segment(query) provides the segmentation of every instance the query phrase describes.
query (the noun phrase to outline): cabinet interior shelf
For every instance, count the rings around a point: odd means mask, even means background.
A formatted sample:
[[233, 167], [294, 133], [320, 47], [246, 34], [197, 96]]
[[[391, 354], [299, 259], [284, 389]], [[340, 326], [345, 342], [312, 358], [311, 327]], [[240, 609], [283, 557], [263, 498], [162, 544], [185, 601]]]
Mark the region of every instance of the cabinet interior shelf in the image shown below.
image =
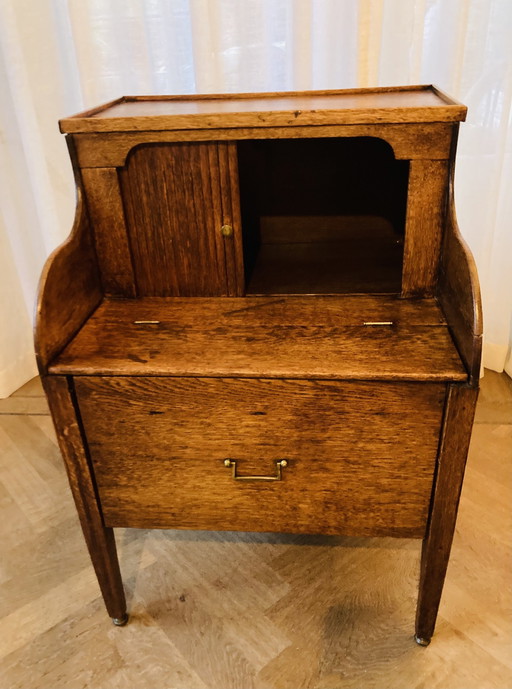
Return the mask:
[[403, 253], [403, 239], [394, 230], [390, 222], [380, 216], [272, 216], [260, 218], [260, 241], [252, 269], [248, 270], [246, 293], [250, 295], [305, 294], [399, 294], [401, 287], [401, 277]]
[[434, 381], [464, 381], [467, 377], [442, 313], [435, 299], [405, 299], [383, 295], [321, 296], [280, 296], [273, 297], [213, 298], [150, 297], [137, 299], [105, 299], [70, 343], [48, 369], [54, 374], [91, 375], [113, 375], [293, 378]]

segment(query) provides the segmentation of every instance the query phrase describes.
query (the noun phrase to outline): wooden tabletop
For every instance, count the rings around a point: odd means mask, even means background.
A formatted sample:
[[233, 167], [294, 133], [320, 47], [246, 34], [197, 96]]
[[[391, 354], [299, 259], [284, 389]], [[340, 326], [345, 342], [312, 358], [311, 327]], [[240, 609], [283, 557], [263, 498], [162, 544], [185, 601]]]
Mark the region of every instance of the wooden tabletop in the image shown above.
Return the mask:
[[449, 122], [465, 120], [466, 107], [430, 85], [327, 91], [166, 96], [126, 96], [88, 111], [60, 120], [61, 132], [70, 133], [129, 131], [156, 131], [170, 129], [187, 129], [288, 126], [390, 123]]

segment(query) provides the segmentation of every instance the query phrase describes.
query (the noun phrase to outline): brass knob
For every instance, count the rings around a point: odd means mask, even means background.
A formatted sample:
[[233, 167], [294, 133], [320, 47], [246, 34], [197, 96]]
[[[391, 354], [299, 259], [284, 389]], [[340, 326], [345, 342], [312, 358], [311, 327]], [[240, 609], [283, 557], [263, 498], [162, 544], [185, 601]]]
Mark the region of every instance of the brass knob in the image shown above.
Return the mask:
[[225, 237], [229, 237], [233, 235], [233, 227], [230, 225], [223, 225], [221, 228], [221, 234]]
[[284, 459], [279, 462], [280, 466], [284, 468], [285, 467], [289, 464], [288, 463], [286, 459]]

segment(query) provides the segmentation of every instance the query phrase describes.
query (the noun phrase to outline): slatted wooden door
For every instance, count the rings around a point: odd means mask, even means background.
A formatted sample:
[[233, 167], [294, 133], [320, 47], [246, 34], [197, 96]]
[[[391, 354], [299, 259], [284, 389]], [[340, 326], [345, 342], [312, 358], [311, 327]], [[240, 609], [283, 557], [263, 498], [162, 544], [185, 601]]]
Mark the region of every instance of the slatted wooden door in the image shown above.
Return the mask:
[[123, 197], [128, 237], [131, 249], [138, 296], [201, 296], [240, 295], [243, 288], [236, 152], [236, 143], [186, 143], [145, 144], [134, 150], [119, 173], [121, 193]]
[[[244, 291], [243, 259], [239, 202], [236, 143], [196, 142], [143, 144], [136, 146], [127, 157], [126, 164], [120, 168], [99, 168], [83, 170], [88, 206], [94, 216], [96, 245], [107, 293], [134, 296], [242, 296]], [[111, 193], [107, 202], [95, 203], [96, 195], [105, 188], [105, 178], [110, 181]]]

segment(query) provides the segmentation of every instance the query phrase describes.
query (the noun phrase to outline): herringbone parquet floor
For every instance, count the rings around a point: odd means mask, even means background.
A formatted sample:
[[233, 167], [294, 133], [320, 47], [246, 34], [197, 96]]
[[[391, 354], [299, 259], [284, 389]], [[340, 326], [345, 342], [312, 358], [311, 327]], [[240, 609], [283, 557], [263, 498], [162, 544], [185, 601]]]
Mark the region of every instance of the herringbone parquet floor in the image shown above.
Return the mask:
[[128, 593], [131, 623], [124, 628], [114, 628], [105, 612], [80, 531], [39, 381], [34, 380], [0, 405], [0, 527], [2, 556], [0, 567], [0, 688], [75, 689], [85, 687], [94, 689], [255, 688], [261, 689], [338, 688], [509, 689], [512, 685], [512, 382], [505, 376], [487, 372], [483, 383], [454, 544], [436, 634], [429, 648], [420, 648], [412, 641], [420, 542], [408, 540], [303, 537], [230, 533], [118, 530], [121, 566]]

